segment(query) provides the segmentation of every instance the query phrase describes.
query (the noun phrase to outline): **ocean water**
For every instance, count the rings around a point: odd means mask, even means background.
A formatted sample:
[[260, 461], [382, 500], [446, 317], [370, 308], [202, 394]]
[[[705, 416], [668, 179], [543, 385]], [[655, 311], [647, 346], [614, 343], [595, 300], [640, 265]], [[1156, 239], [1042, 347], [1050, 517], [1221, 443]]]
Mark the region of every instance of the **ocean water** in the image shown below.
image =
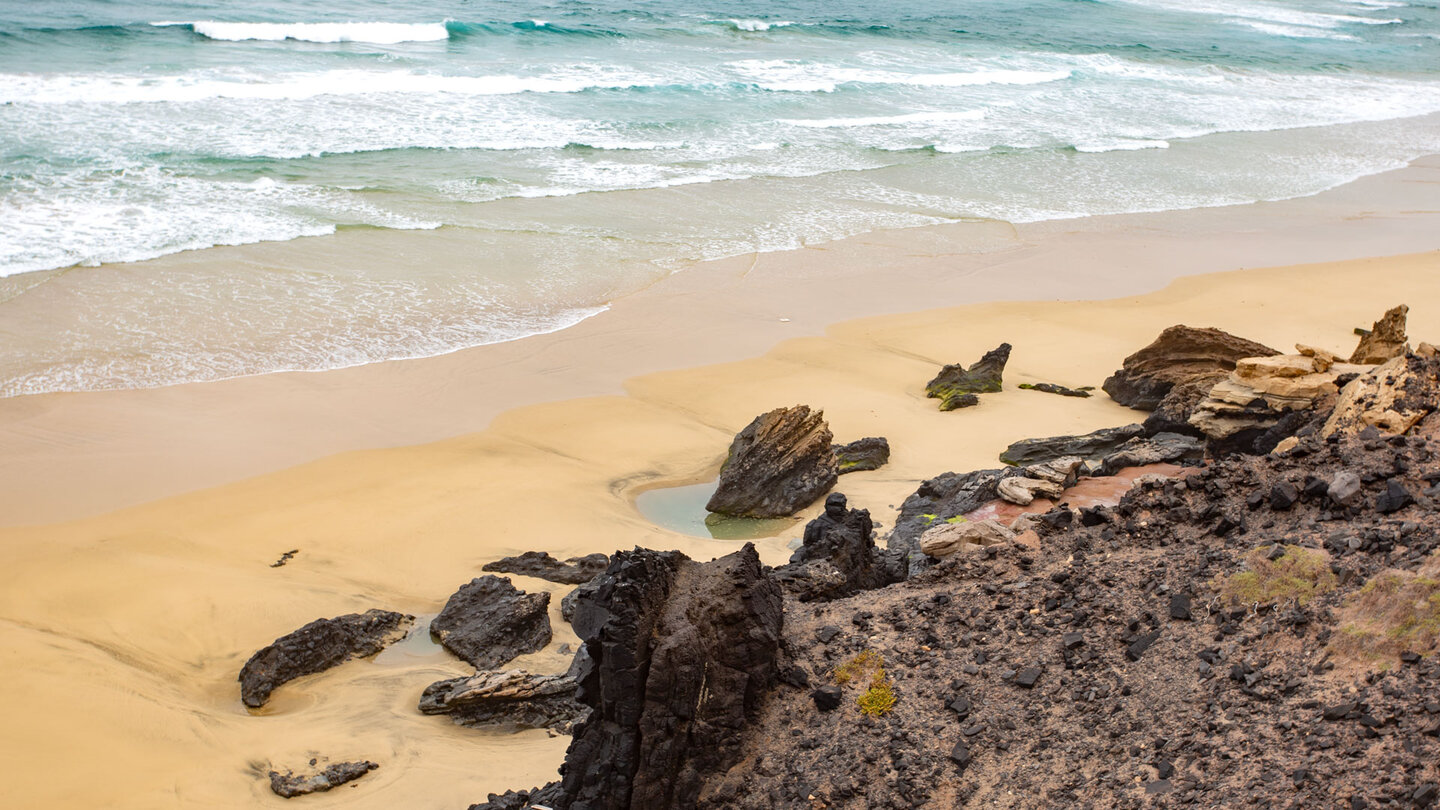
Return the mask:
[[[1440, 131], [1419, 117], [1440, 111], [1440, 6], [1433, 0], [961, 0], [876, 4], [849, 0], [694, 4], [672, 0], [399, 2], [0, 0], [0, 397], [61, 390], [151, 386], [288, 369], [316, 369], [430, 354], [562, 328], [601, 310], [607, 302], [707, 258], [796, 247], [878, 229], [981, 220], [1017, 222], [1303, 197], [1440, 150]], [[277, 248], [247, 261], [204, 261], [206, 248], [257, 243]]]

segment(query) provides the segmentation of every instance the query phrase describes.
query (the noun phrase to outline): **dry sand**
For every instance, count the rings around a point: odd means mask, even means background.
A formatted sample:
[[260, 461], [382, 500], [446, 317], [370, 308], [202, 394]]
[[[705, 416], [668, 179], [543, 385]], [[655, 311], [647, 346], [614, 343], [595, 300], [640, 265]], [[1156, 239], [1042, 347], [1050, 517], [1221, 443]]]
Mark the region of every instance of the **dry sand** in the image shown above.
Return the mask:
[[[843, 477], [839, 488], [886, 525], [919, 478], [991, 465], [1010, 440], [1123, 424], [1138, 416], [1101, 396], [1081, 401], [1014, 388], [1026, 380], [1097, 386], [1121, 359], [1173, 323], [1214, 326], [1284, 349], [1298, 340], [1346, 354], [1356, 340], [1350, 332], [1399, 302], [1411, 304], [1411, 335], [1440, 339], [1440, 252], [1184, 277], [1155, 293], [1090, 303], [1043, 301], [980, 304], [832, 323], [839, 317], [1010, 295], [1035, 299], [1103, 297], [1277, 252], [1297, 260], [1440, 248], [1435, 160], [1403, 172], [1306, 201], [1233, 209], [1036, 227], [1008, 253], [947, 254], [942, 229], [886, 234], [846, 245], [720, 264], [615, 305], [611, 312], [564, 333], [437, 358], [318, 374], [286, 375], [150, 391], [69, 395], [0, 402], [9, 524], [75, 517], [67, 523], [0, 529], [0, 670], [3, 674], [0, 805], [19, 808], [279, 806], [260, 776], [271, 767], [302, 768], [311, 756], [373, 759], [382, 767], [352, 786], [301, 801], [319, 808], [463, 807], [491, 792], [552, 779], [567, 741], [538, 731], [506, 736], [463, 729], [413, 710], [424, 686], [465, 669], [422, 641], [282, 686], [263, 714], [251, 715], [239, 704], [236, 674], [251, 652], [311, 619], [377, 607], [430, 615], [487, 560], [533, 548], [564, 556], [636, 546], [679, 549], [705, 560], [738, 544], [682, 535], [646, 522], [632, 506], [638, 492], [713, 477], [732, 434], [762, 410], [801, 402], [824, 409], [839, 441], [880, 434], [891, 439], [894, 460], [885, 469]], [[942, 362], [972, 361], [1003, 340], [1015, 345], [1003, 393], [984, 396], [979, 408], [941, 414], [921, 390]], [[557, 645], [575, 640], [557, 617], [562, 586], [516, 577], [519, 587], [552, 590], [556, 641], [520, 664], [563, 669]], [[275, 472], [277, 467], [337, 450], [465, 433], [424, 445], [344, 452]], [[758, 542], [767, 563], [787, 555], [783, 536]], [[98, 516], [100, 510], [161, 495], [171, 496]], [[268, 565], [290, 548], [300, 553], [282, 569]], [[670, 368], [626, 379], [625, 371]]]

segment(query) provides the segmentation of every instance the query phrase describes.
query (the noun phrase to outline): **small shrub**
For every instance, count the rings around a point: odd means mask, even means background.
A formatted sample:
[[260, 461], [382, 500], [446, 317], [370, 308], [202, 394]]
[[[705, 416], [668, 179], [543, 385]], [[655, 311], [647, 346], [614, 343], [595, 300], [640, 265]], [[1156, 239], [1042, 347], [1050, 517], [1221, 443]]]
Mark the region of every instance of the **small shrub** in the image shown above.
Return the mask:
[[1434, 555], [1419, 572], [1389, 571], [1380, 573], [1347, 599], [1342, 609], [1340, 631], [1331, 648], [1361, 660], [1390, 659], [1402, 652], [1433, 653], [1440, 647], [1440, 555]]
[[837, 685], [843, 685], [869, 674], [868, 689], [857, 698], [857, 704], [863, 714], [878, 717], [890, 711], [898, 700], [893, 691], [893, 681], [884, 670], [884, 660], [882, 655], [872, 650], [865, 650], [837, 667], [832, 676]]
[[1302, 604], [1335, 588], [1338, 582], [1330, 570], [1328, 557], [1324, 553], [1288, 544], [1283, 555], [1273, 561], [1269, 559], [1268, 548], [1255, 549], [1247, 557], [1248, 570], [1222, 578], [1217, 584], [1220, 594], [1233, 604], [1266, 604], [1293, 599]]

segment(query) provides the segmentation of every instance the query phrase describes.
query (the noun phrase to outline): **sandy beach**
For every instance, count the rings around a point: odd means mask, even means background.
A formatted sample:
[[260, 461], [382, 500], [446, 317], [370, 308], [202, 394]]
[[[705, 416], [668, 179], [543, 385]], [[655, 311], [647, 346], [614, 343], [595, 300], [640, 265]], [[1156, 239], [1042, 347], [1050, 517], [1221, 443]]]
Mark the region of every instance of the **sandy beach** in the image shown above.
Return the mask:
[[[312, 757], [376, 760], [382, 767], [352, 787], [304, 800], [317, 807], [463, 807], [490, 792], [549, 781], [568, 741], [537, 730], [511, 735], [477, 732], [414, 711], [427, 684], [468, 669], [421, 639], [282, 687], [265, 711], [252, 715], [240, 703], [235, 677], [250, 653], [312, 619], [377, 607], [430, 616], [487, 561], [535, 548], [562, 557], [640, 546], [681, 550], [704, 561], [739, 544], [677, 533], [647, 521], [633, 506], [638, 493], [713, 479], [732, 435], [760, 412], [797, 402], [823, 409], [838, 441], [885, 435], [894, 450], [888, 467], [842, 478], [838, 487], [886, 528], [919, 479], [989, 466], [1010, 441], [1125, 424], [1139, 416], [1101, 396], [1079, 401], [1015, 388], [1024, 381], [1097, 386], [1123, 359], [1172, 323], [1212, 326], [1285, 350], [1298, 340], [1345, 355], [1362, 327], [1396, 304], [1410, 304], [1410, 334], [1421, 341], [1440, 337], [1440, 158], [1434, 157], [1311, 198], [1225, 208], [1010, 225], [977, 223], [878, 233], [798, 251], [741, 257], [689, 268], [565, 331], [421, 360], [142, 390], [46, 395], [0, 400], [0, 631], [6, 724], [0, 751], [11, 767], [0, 796], [5, 807], [254, 807], [277, 803], [262, 774], [302, 766]], [[922, 389], [942, 363], [971, 362], [1002, 341], [1014, 345], [1003, 392], [968, 410], [941, 414]], [[568, 664], [557, 648], [576, 639], [558, 617], [564, 586], [516, 577], [517, 587], [552, 591], [553, 644], [518, 665], [557, 671]], [[316, 238], [342, 256], [383, 255], [383, 232]], [[280, 254], [280, 246], [214, 249], [169, 260], [222, 262]], [[780, 563], [797, 528], [757, 542], [765, 562]], [[282, 569], [269, 565], [290, 549], [299, 553]]]

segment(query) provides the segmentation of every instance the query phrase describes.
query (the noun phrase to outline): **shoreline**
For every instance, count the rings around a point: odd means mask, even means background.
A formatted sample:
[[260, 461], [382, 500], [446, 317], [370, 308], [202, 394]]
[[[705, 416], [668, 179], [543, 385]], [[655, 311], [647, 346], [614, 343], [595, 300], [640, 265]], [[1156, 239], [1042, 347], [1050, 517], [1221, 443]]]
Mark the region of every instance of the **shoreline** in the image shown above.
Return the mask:
[[[0, 400], [0, 453], [13, 460], [0, 477], [0, 526], [36, 525], [92, 515], [279, 470], [341, 452], [418, 444], [474, 433], [505, 411], [524, 405], [623, 392], [626, 380], [655, 372], [754, 357], [786, 338], [822, 335], [830, 325], [856, 318], [1006, 300], [1093, 300], [1153, 291], [1179, 277], [1244, 268], [1440, 249], [1439, 156], [1428, 156], [1400, 170], [1367, 177], [1311, 197], [1234, 206], [1027, 223], [960, 223], [872, 233], [793, 251], [745, 255], [696, 265], [610, 303], [605, 311], [563, 330], [431, 356], [314, 372], [287, 372], [165, 387], [31, 395]], [[278, 249], [266, 245], [204, 250], [207, 262]]]
[[[1172, 322], [1207, 324], [1283, 349], [1296, 339], [1339, 352], [1354, 347], [1352, 330], [1402, 300], [1412, 304], [1410, 333], [1417, 342], [1440, 334], [1440, 311], [1424, 303], [1440, 299], [1440, 251], [1177, 278], [1156, 292], [1098, 301], [1007, 301], [879, 315], [830, 324], [823, 333], [779, 341], [758, 356], [660, 371], [624, 379], [622, 390], [507, 409], [483, 430], [428, 444], [344, 452], [248, 479], [55, 525], [0, 529], [0, 664], [12, 684], [0, 705], [11, 722], [0, 748], [23, 776], [4, 789], [16, 806], [253, 807], [271, 800], [262, 776], [268, 767], [300, 769], [310, 757], [376, 760], [382, 768], [347, 790], [311, 797], [317, 807], [463, 806], [492, 792], [549, 781], [567, 741], [535, 730], [514, 735], [464, 729], [414, 710], [423, 687], [467, 669], [448, 656], [380, 656], [293, 681], [257, 716], [241, 707], [234, 677], [253, 650], [316, 618], [380, 608], [430, 615], [487, 561], [533, 549], [561, 558], [640, 546], [680, 550], [700, 561], [727, 553], [742, 544], [683, 535], [651, 524], [634, 507], [636, 493], [703, 479], [717, 468], [733, 435], [760, 411], [801, 402], [823, 409], [838, 441], [886, 435], [894, 451], [889, 466], [843, 477], [837, 488], [889, 530], [896, 508], [921, 480], [945, 472], [994, 467], [997, 452], [1016, 438], [1074, 433], [1134, 421], [1140, 416], [1102, 396], [1079, 400], [1017, 389], [1018, 382], [1095, 384]], [[987, 394], [978, 408], [942, 414], [922, 390], [941, 362], [970, 362], [1003, 340], [1015, 346], [1001, 393]], [[559, 647], [577, 640], [557, 614], [567, 587], [515, 576], [517, 588], [549, 591], [554, 638], [546, 648], [512, 663], [538, 671], [562, 671], [568, 662]], [[764, 563], [785, 560], [787, 533], [754, 541]], [[689, 299], [679, 295], [640, 304], [711, 305], [703, 286]], [[813, 299], [791, 320], [820, 323], [830, 311]], [[62, 776], [83, 759], [92, 778], [78, 784]], [[299, 552], [284, 568], [269, 567], [288, 548]], [[1168, 255], [1176, 247], [1162, 241], [1148, 249]], [[600, 355], [619, 342], [583, 347]]]

